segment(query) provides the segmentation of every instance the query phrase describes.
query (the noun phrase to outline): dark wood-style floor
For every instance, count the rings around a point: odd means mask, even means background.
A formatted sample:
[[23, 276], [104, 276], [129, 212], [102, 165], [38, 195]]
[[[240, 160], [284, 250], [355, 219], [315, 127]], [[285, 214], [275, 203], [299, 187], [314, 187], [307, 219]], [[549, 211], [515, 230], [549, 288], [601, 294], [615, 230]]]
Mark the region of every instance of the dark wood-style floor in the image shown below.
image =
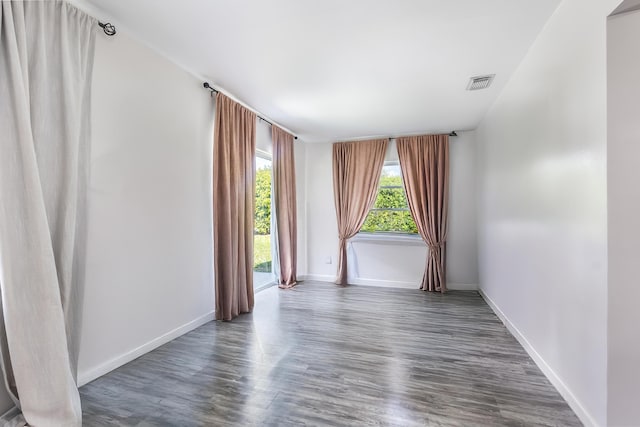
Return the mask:
[[344, 288], [332, 284], [308, 281], [289, 291], [270, 288], [257, 294], [255, 313], [242, 316], [231, 322], [211, 322], [100, 378], [81, 389], [85, 426], [283, 426], [298, 425], [321, 426], [519, 426], [524, 425], [565, 426], [580, 425], [579, 421], [557, 392], [476, 292], [451, 292], [443, 296], [414, 290], [352, 286]]

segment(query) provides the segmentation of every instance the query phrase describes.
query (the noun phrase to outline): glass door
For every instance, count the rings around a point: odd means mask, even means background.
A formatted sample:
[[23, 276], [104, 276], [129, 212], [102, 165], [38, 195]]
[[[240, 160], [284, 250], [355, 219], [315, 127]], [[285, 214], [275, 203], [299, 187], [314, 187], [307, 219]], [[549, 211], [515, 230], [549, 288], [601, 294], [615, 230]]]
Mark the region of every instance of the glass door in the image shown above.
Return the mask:
[[272, 257], [271, 215], [272, 197], [272, 162], [268, 155], [259, 153], [256, 157], [256, 190], [255, 209], [254, 232], [254, 289], [256, 290], [274, 283]]

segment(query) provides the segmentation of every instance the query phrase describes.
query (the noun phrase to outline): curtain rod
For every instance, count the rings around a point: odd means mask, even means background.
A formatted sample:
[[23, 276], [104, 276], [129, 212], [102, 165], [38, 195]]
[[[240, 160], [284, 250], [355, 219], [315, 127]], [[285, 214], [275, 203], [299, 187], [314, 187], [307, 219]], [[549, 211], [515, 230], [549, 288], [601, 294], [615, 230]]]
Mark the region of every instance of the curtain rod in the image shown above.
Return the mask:
[[[208, 89], [212, 92], [214, 93], [218, 93], [219, 91], [213, 87], [207, 82], [204, 82], [203, 85], [204, 88]], [[273, 123], [268, 120], [257, 114], [256, 113], [257, 118], [267, 123], [272, 126], [273, 126]], [[293, 135], [296, 140], [298, 139], [298, 137], [294, 135]]]
[[[338, 139], [335, 141], [344, 142], [354, 142], [365, 141], [373, 139], [381, 139], [396, 140], [399, 138], [403, 138], [415, 136], [436, 135], [444, 135], [446, 134], [420, 133], [420, 134], [403, 135], [395, 136], [376, 136], [358, 137], [354, 139]], [[455, 130], [447, 134], [450, 137], [457, 137], [458, 135]]]
[[[456, 137], [458, 136], [455, 130], [454, 130], [447, 134], [450, 137]], [[404, 136], [396, 136], [386, 137], [389, 139], [395, 139], [407, 137], [406, 135]], [[416, 136], [425, 135], [430, 135], [428, 134], [421, 134], [419, 135]], [[411, 136], [413, 135], [408, 135]]]

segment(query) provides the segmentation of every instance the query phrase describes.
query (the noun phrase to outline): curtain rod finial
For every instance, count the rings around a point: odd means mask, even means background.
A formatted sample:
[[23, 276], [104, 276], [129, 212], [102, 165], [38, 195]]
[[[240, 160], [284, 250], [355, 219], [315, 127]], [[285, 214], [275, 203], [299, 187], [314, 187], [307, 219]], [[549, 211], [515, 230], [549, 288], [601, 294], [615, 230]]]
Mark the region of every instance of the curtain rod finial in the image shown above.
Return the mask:
[[209, 89], [212, 93], [217, 92], [215, 93], [219, 92], [207, 82], [204, 82], [203, 85], [204, 88]]
[[448, 135], [448, 136], [453, 137], [454, 137], [458, 136], [456, 132], [457, 131], [451, 131]]
[[116, 29], [114, 25], [110, 23], [106, 23], [98, 22], [98, 24], [103, 30], [106, 35], [111, 36], [115, 35], [116, 33]]

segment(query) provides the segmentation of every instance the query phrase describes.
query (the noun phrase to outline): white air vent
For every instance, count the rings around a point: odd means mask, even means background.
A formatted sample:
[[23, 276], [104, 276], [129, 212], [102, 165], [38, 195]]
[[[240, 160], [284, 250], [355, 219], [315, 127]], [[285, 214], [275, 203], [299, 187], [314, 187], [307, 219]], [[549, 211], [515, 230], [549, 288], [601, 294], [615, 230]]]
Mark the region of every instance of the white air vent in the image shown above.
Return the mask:
[[488, 88], [491, 84], [496, 74], [492, 74], [488, 75], [471, 77], [468, 85], [466, 90], [477, 90], [484, 89]]

